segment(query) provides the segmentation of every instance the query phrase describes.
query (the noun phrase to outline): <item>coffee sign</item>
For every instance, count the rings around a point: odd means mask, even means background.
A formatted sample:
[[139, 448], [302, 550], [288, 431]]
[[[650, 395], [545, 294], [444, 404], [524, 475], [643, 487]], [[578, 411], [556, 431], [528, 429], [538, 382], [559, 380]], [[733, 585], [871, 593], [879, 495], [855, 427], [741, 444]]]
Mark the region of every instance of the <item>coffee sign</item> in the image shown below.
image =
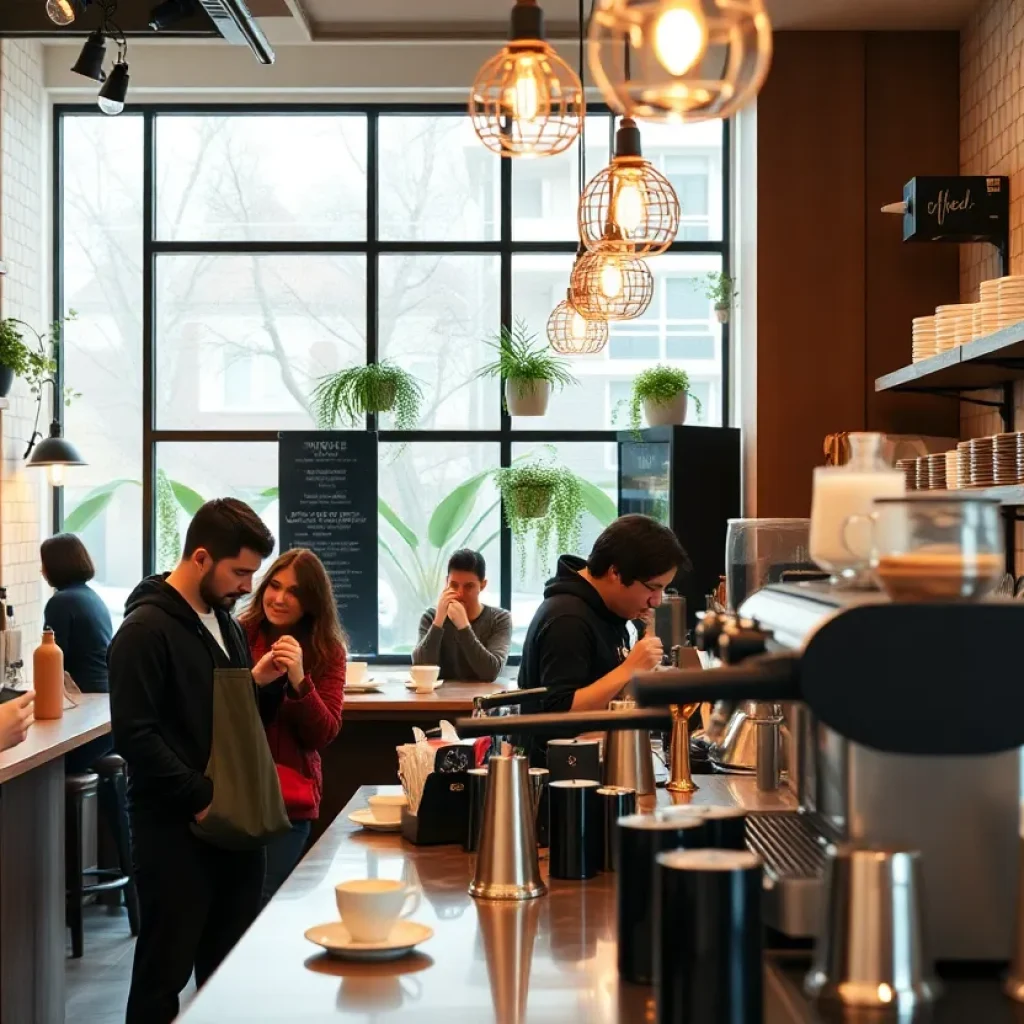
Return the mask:
[[990, 242], [998, 246], [1004, 245], [1008, 237], [1009, 225], [1009, 178], [1004, 176], [917, 176], [904, 186], [904, 201], [907, 205], [904, 221], [903, 241]]

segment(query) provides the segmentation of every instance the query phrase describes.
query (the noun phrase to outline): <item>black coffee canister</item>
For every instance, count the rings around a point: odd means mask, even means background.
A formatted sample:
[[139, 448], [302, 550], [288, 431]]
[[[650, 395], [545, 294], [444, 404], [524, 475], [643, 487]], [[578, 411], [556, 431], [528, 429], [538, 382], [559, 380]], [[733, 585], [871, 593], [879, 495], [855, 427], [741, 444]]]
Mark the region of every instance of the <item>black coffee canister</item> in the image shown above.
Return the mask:
[[602, 851], [601, 870], [615, 872], [617, 861], [616, 827], [619, 819], [636, 813], [636, 791], [632, 788], [613, 786], [599, 788], [598, 793], [602, 807]]
[[467, 770], [468, 788], [468, 801], [467, 832], [463, 845], [465, 851], [474, 852], [478, 849], [480, 832], [483, 816], [488, 780], [488, 768], [475, 768]]
[[593, 878], [598, 872], [601, 861], [602, 843], [602, 827], [601, 804], [598, 796], [599, 782], [592, 780], [575, 779], [552, 782], [548, 785], [549, 813], [549, 876], [556, 879], [579, 880]]
[[744, 808], [728, 805], [677, 805], [666, 809], [661, 813], [695, 817], [704, 821], [708, 828], [708, 847], [713, 848], [735, 850], [746, 850], [746, 830], [747, 812]]
[[656, 855], [666, 851], [703, 848], [707, 842], [707, 831], [704, 821], [696, 816], [679, 814], [663, 815], [655, 813], [651, 815], [635, 815], [620, 819], [617, 825], [617, 877], [618, 966], [621, 978], [636, 984], [650, 984], [653, 978], [654, 872]]
[[748, 851], [708, 849], [672, 851], [658, 855], [655, 873], [655, 994], [658, 1024], [762, 1024], [763, 1002], [761, 901], [762, 893], [762, 869], [759, 859]]

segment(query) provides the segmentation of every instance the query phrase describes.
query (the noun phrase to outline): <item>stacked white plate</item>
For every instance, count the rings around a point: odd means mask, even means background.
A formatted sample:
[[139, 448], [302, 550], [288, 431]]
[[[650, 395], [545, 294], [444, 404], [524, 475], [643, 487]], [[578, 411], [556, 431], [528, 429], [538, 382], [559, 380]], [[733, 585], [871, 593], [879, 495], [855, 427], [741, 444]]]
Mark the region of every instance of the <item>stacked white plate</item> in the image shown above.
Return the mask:
[[962, 336], [962, 322], [967, 318], [973, 330], [973, 307], [968, 304], [951, 304], [937, 307], [935, 316], [936, 328], [936, 347], [939, 352], [950, 350], [958, 345], [958, 336]]
[[912, 341], [912, 360], [916, 362], [936, 354], [937, 350], [936, 343], [936, 328], [934, 316], [913, 318], [912, 325], [913, 334]]
[[1024, 320], [1024, 276], [1010, 276], [999, 279], [998, 284], [998, 314], [1000, 327], [1006, 327]]
[[980, 337], [993, 333], [1000, 328], [998, 304], [998, 279], [981, 282], [979, 293], [979, 301], [975, 308], [975, 337]]

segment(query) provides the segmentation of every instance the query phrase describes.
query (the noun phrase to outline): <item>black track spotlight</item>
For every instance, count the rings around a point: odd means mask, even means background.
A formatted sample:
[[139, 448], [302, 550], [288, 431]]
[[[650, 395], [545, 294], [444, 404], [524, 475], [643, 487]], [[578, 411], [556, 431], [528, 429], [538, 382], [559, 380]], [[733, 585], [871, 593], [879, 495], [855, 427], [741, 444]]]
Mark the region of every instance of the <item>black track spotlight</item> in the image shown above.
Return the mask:
[[98, 29], [89, 34], [78, 58], [71, 70], [75, 73], [92, 80], [102, 83], [107, 79], [102, 67], [105, 57], [105, 38], [102, 30]]
[[149, 21], [149, 27], [154, 31], [165, 30], [194, 13], [196, 8], [195, 0], [163, 0], [151, 9]]
[[115, 116], [121, 113], [124, 108], [129, 84], [129, 65], [120, 57], [112, 69], [98, 96], [98, 104], [101, 111], [109, 116]]

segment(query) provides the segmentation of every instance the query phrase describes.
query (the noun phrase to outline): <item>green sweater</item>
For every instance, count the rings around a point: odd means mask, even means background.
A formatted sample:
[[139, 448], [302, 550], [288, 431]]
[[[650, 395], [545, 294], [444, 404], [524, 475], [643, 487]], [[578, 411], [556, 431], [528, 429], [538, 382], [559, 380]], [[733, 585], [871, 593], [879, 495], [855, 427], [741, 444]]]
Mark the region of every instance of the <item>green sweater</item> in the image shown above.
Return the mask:
[[412, 653], [412, 664], [437, 664], [440, 668], [439, 679], [456, 681], [491, 682], [499, 675], [507, 660], [511, 638], [512, 622], [510, 614], [502, 609], [484, 605], [480, 615], [465, 629], [459, 629], [447, 618], [440, 628], [432, 624], [437, 610], [430, 607], [422, 616], [419, 627], [419, 641]]

